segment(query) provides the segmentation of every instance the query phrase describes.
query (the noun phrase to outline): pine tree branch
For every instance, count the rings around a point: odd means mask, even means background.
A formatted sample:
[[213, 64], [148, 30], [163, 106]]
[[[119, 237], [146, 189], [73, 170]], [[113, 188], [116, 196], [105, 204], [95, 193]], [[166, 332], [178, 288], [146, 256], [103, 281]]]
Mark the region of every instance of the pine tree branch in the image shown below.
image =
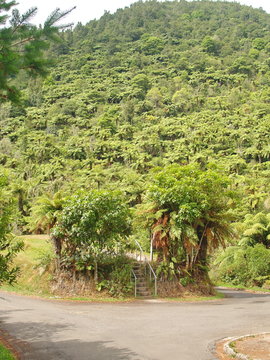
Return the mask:
[[14, 25], [14, 28], [12, 32], [14, 34], [23, 24], [24, 26], [26, 21], [27, 23], [30, 19], [31, 18], [36, 15], [37, 11], [37, 7], [32, 7], [34, 8], [29, 9], [26, 13], [20, 16], [19, 11], [16, 9], [14, 9], [12, 13], [13, 15], [13, 17], [10, 23]]
[[[47, 19], [44, 24], [44, 29], [47, 28], [53, 27], [57, 22], [65, 17], [77, 7], [75, 5], [74, 7], [65, 11], [60, 11], [60, 9], [58, 8], [52, 12], [52, 13]], [[71, 25], [72, 24], [68, 24], [64, 26], [67, 27]], [[63, 28], [63, 25], [59, 27]], [[57, 25], [56, 27], [58, 27]]]
[[25, 39], [24, 39], [10, 45], [12, 46], [9, 47], [12, 47], [20, 45], [24, 43], [29, 42], [35, 40], [35, 37], [30, 37]]

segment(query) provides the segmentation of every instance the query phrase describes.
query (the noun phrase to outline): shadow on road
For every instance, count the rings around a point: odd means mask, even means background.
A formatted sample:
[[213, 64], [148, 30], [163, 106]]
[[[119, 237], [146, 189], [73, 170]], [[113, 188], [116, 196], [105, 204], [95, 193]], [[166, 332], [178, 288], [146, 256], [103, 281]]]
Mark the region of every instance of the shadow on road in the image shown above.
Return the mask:
[[226, 298], [242, 298], [240, 299], [247, 298], [257, 298], [270, 297], [270, 293], [262, 293], [264, 294], [259, 293], [245, 292], [247, 291], [229, 289], [221, 288], [217, 288], [218, 291], [224, 293]]
[[34, 322], [33, 319], [29, 319], [29, 322], [8, 322], [8, 315], [9, 311], [0, 311], [0, 337], [3, 336], [20, 355], [19, 360], [108, 360], [133, 360], [140, 359], [139, 355], [131, 351], [127, 348], [119, 348], [115, 346], [109, 341], [82, 341], [78, 339], [69, 339], [61, 341], [57, 341], [58, 334], [65, 330], [75, 327], [71, 324], [54, 324], [46, 322]]
[[[35, 348], [38, 347], [38, 359], [47, 360], [115, 360], [135, 360], [140, 358], [136, 353], [132, 352], [127, 348], [119, 348], [112, 346], [112, 343], [108, 341], [101, 341], [83, 342], [79, 340], [68, 340], [66, 341], [56, 342], [52, 344], [54, 346], [48, 350], [47, 346], [48, 346], [46, 342], [39, 342], [35, 344]], [[22, 359], [25, 360], [37, 360], [37, 357], [30, 358], [29, 355]]]

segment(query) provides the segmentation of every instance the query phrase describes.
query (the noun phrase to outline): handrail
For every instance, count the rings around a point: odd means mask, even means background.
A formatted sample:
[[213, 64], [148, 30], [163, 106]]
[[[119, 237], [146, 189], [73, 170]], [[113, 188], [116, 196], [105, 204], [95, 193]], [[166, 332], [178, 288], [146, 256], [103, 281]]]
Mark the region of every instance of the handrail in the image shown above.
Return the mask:
[[[154, 295], [157, 296], [157, 277], [150, 263], [147, 261], [147, 263], [154, 277], [155, 281], [155, 290]], [[151, 279], [151, 272], [150, 274], [150, 281]]]
[[[147, 257], [147, 256], [144, 255], [144, 252], [139, 242], [135, 239], [134, 239], [136, 244], [140, 251], [140, 261], [142, 261], [142, 254], [144, 258], [143, 262], [144, 261], [147, 264], [150, 270], [150, 281], [151, 279], [151, 273], [153, 274], [155, 286], [154, 291], [154, 295], [157, 296], [157, 276], [154, 271]], [[135, 288], [136, 286], [136, 282], [137, 278], [135, 274], [132, 269], [132, 271], [135, 277]], [[136, 293], [135, 291], [135, 295], [136, 297]]]
[[133, 274], [135, 281], [134, 290], [134, 294], [136, 298], [137, 295], [137, 277], [134, 271], [132, 270], [134, 269], [131, 269], [131, 273]]
[[143, 261], [147, 260], [146, 256], [145, 256], [142, 248], [138, 241], [135, 239], [135, 242], [140, 251], [140, 261], [142, 261], [142, 255], [144, 255], [145, 260]]

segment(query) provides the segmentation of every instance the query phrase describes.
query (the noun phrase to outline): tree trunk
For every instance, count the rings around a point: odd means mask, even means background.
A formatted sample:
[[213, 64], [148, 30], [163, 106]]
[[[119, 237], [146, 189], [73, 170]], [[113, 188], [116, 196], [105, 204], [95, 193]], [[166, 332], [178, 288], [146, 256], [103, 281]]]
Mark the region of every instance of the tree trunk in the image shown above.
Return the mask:
[[205, 228], [199, 228], [197, 231], [198, 237], [200, 240], [200, 247], [198, 251], [197, 257], [195, 261], [195, 272], [199, 280], [209, 284], [210, 282], [207, 269], [207, 262], [208, 244], [208, 240], [206, 235]]
[[96, 259], [94, 262], [94, 280], [97, 285], [98, 282], [98, 263]]
[[199, 249], [196, 263], [198, 263], [204, 266], [207, 265], [207, 257], [208, 243], [207, 238], [205, 234], [203, 234], [201, 240], [200, 248]]
[[60, 268], [60, 262], [61, 256], [62, 244], [61, 239], [56, 236], [52, 235], [51, 234], [51, 239], [53, 243], [54, 248], [56, 256], [56, 270], [59, 270]]
[[24, 195], [22, 190], [19, 190], [18, 195], [18, 208], [20, 212], [23, 216], [27, 216], [27, 214], [24, 209], [24, 200], [23, 195]]

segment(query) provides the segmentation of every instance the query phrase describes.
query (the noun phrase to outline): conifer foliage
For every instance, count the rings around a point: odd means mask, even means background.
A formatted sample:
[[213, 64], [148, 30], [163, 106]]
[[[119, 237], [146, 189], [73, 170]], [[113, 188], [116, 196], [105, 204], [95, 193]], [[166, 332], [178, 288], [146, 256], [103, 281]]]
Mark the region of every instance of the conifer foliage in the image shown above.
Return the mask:
[[57, 22], [72, 10], [62, 12], [58, 8], [49, 16], [42, 27], [37, 27], [31, 24], [31, 19], [37, 14], [37, 7], [30, 8], [26, 13], [21, 15], [18, 10], [12, 8], [16, 5], [15, 1], [0, 0], [0, 23], [1, 27], [0, 32], [0, 103], [9, 100], [13, 102], [18, 102], [20, 95], [18, 87], [14, 85], [13, 80], [16, 75], [21, 71], [26, 71], [30, 76], [45, 75], [49, 62], [44, 56], [44, 51], [48, 48], [49, 44], [48, 40], [58, 40], [57, 34], [59, 29], [63, 28], [63, 26], [57, 26]]

